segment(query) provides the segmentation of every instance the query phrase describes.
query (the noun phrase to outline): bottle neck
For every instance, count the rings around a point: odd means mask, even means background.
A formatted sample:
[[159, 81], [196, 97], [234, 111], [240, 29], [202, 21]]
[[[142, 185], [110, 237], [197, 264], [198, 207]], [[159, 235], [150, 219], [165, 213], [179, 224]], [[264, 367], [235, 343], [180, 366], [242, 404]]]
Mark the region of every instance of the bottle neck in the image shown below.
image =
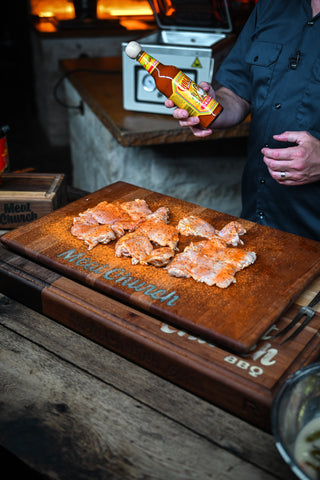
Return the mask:
[[148, 72], [150, 75], [153, 72], [159, 63], [156, 59], [142, 50], [138, 55], [136, 59]]

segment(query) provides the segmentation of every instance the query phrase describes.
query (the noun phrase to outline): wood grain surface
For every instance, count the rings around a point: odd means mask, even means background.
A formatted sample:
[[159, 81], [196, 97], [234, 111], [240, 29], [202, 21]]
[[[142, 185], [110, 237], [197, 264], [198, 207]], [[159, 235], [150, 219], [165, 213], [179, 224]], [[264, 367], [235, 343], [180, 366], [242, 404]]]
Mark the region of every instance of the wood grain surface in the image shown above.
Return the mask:
[[[73, 237], [70, 232], [73, 217], [79, 213], [103, 200], [110, 201], [126, 201], [144, 197], [152, 210], [162, 206], [170, 207], [171, 223], [176, 224], [182, 216], [189, 214], [199, 215], [219, 229], [234, 218], [222, 213], [207, 209], [122, 182], [117, 182], [70, 204], [30, 224], [8, 233], [2, 237], [2, 242], [9, 248], [98, 292], [106, 293], [112, 297], [179, 328], [184, 329], [208, 341], [239, 353], [247, 353], [270, 327], [293, 303], [298, 296], [320, 272], [320, 243], [249, 222], [243, 222], [247, 229], [243, 248], [257, 253], [256, 263], [236, 275], [237, 282], [225, 290], [198, 283], [191, 279], [179, 279], [171, 277], [162, 269], [150, 266], [132, 265], [130, 259], [114, 257], [114, 244], [100, 245], [89, 252], [83, 242]], [[145, 282], [146, 288], [138, 292], [118, 280], [125, 275], [129, 275], [139, 282]]]
[[[23, 462], [34, 469], [32, 479], [73, 480], [187, 480], [259, 480], [292, 480], [296, 478], [277, 452], [272, 436], [191, 393], [67, 328], [12, 299], [0, 294], [0, 349], [1, 353], [0, 374], [2, 387], [0, 391], [0, 444]], [[10, 465], [9, 476], [13, 477], [14, 466]]]

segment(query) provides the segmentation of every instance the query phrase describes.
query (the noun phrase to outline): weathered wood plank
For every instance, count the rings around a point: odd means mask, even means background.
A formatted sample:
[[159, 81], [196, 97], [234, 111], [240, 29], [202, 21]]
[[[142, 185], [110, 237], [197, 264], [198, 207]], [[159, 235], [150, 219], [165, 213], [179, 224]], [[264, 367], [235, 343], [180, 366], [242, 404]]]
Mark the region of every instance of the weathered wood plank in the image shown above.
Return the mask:
[[272, 476], [235, 456], [203, 437], [107, 384], [2, 326], [0, 339], [1, 349], [1, 382], [3, 387], [0, 395], [2, 407], [0, 414], [1, 426], [1, 442], [15, 453], [29, 461], [39, 471], [60, 479], [136, 479], [140, 478], [161, 479], [197, 479], [223, 478], [227, 480], [255, 478], [270, 480]]
[[[62, 363], [68, 362], [75, 365], [94, 377], [94, 381], [121, 391], [120, 398], [128, 396], [143, 409], [151, 410], [164, 419], [164, 423], [171, 421], [178, 425], [178, 431], [183, 426], [195, 436], [202, 438], [206, 445], [211, 444], [214, 451], [221, 451], [225, 454], [232, 451], [242, 465], [242, 458], [251, 464], [250, 468], [261, 468], [261, 472], [250, 478], [271, 478], [264, 476], [268, 470], [274, 478], [294, 478], [275, 450], [273, 437], [226, 413], [203, 400], [133, 364], [102, 347], [35, 312], [10, 299], [7, 305], [3, 296], [0, 305], [1, 323], [13, 332], [17, 333], [62, 358]], [[58, 380], [55, 395], [62, 395], [60, 385]], [[234, 470], [231, 477], [224, 475], [220, 478], [239, 478]], [[228, 456], [225, 465], [230, 464]], [[136, 434], [132, 432], [132, 441]], [[182, 437], [178, 443], [184, 442]], [[210, 476], [198, 478], [211, 478]], [[73, 372], [70, 378], [74, 378]], [[95, 409], [101, 406], [96, 405]]]

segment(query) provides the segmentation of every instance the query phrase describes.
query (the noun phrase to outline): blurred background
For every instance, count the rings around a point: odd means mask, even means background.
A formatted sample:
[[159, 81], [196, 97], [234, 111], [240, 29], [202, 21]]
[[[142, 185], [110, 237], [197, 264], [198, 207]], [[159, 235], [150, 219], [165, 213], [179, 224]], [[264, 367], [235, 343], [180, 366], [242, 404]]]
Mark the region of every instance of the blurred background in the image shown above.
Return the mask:
[[[66, 173], [68, 183], [72, 184], [72, 169], [67, 134], [66, 114], [54, 99], [53, 88], [61, 74], [58, 63], [59, 59], [86, 56], [103, 56], [103, 49], [106, 45], [106, 39], [115, 37], [120, 49], [112, 54], [120, 54], [121, 41], [129, 40], [157, 27], [150, 4], [145, 0], [19, 0], [19, 3], [6, 1], [1, 4], [0, 27], [0, 73], [1, 77], [0, 126], [9, 125], [10, 131], [7, 137], [9, 151], [10, 171], [32, 169], [37, 172]], [[234, 33], [239, 33], [256, 0], [229, 0], [229, 7], [232, 19]]]

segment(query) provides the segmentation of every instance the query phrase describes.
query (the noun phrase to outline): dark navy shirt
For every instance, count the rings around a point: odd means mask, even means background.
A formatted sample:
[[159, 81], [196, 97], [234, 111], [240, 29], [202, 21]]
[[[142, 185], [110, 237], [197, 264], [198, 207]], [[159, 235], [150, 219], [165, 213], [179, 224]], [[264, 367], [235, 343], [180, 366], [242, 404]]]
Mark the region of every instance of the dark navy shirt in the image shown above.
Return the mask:
[[[243, 173], [242, 186], [242, 200], [243, 208], [241, 216], [256, 222], [320, 241], [320, 181], [300, 186], [286, 186], [277, 182], [271, 177], [263, 160], [261, 148], [266, 145], [272, 148], [280, 148], [289, 145], [274, 140], [271, 136], [287, 131], [307, 131], [320, 140], [320, 15], [312, 18], [311, 0], [259, 0], [241, 33], [236, 44], [220, 68], [216, 78], [223, 85], [251, 103], [252, 118], [248, 146], [248, 160]], [[298, 51], [300, 57], [296, 63]]]

